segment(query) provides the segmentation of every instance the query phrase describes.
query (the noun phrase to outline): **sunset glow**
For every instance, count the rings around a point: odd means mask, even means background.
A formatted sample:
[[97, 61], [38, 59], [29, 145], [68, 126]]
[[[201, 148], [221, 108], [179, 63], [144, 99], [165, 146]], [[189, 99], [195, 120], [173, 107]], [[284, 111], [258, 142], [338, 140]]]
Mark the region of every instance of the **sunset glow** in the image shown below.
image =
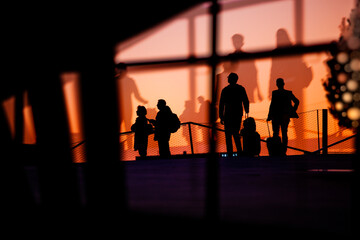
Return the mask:
[[[222, 10], [219, 15], [218, 54], [225, 55], [233, 52], [237, 49], [231, 40], [235, 33], [243, 36], [244, 41], [241, 49], [248, 52], [274, 49], [278, 46], [289, 46], [301, 43], [307, 45], [322, 43], [329, 43], [338, 39], [340, 33], [338, 28], [343, 17], [347, 17], [354, 5], [354, 0], [329, 0], [303, 1], [302, 10], [297, 8], [294, 0], [269, 1], [259, 4], [247, 4], [242, 1], [222, 1]], [[251, 76], [244, 72], [238, 72], [239, 78], [238, 83], [244, 85], [250, 92], [254, 91], [254, 100], [250, 106], [250, 115], [257, 119], [266, 119], [270, 102], [271, 91], [276, 89], [269, 84], [280, 76], [285, 78], [285, 88], [293, 91], [300, 100], [299, 114], [320, 109], [327, 109], [329, 105], [325, 97], [325, 92], [322, 84], [330, 74], [326, 62], [330, 58], [327, 52], [321, 52], [299, 56], [291, 56], [287, 57], [255, 59], [254, 63], [256, 71], [257, 87], [253, 90], [248, 86]], [[187, 57], [191, 55], [200, 56], [210, 56], [210, 22], [211, 18], [204, 3], [158, 26], [121, 43], [117, 47], [118, 52], [115, 57], [115, 62], [137, 62], [153, 60]], [[150, 109], [148, 118], [154, 118], [157, 111], [156, 106], [157, 99], [164, 98], [172, 110], [180, 116], [185, 110], [185, 102], [189, 102], [190, 112], [194, 112], [193, 117], [187, 117], [188, 121], [198, 122], [196, 113], [200, 106], [196, 99], [201, 96], [210, 101], [210, 68], [204, 65], [196, 65], [191, 67], [161, 68], [143, 67], [139, 69], [135, 67], [128, 69], [128, 76], [133, 79], [142, 98], [147, 100], [146, 104], [138, 101], [133, 95], [130, 102], [121, 102], [122, 106], [131, 104], [133, 110], [139, 105], [143, 105]], [[303, 139], [312, 139], [318, 137], [315, 127], [317, 119], [307, 120], [299, 119], [289, 125], [289, 140]], [[300, 66], [287, 67], [279, 72], [274, 72], [273, 65], [276, 61], [282, 64], [298, 62], [304, 66], [304, 70], [294, 70]], [[335, 134], [340, 130], [333, 118], [329, 115], [329, 135]], [[224, 78], [229, 72], [221, 62], [217, 69], [218, 76]], [[277, 33], [281, 28], [288, 35], [286, 41], [277, 38]], [[135, 121], [136, 116], [134, 111], [125, 114], [131, 117], [131, 124]], [[306, 148], [310, 142], [302, 141], [302, 149]], [[120, 131], [130, 131], [123, 123]], [[249, 61], [241, 61], [238, 66], [247, 65]], [[305, 68], [309, 69], [310, 73], [308, 81], [306, 75]], [[342, 134], [351, 135], [352, 131], [343, 131]], [[224, 79], [221, 88], [228, 84]], [[290, 83], [296, 78], [297, 85]]]
[[[294, 0], [274, 1], [269, 0], [256, 4], [246, 1], [221, 1], [221, 10], [218, 17], [218, 55], [226, 55], [240, 49], [232, 40], [235, 35], [243, 37], [241, 51], [254, 52], [271, 50], [277, 47], [298, 44], [309, 45], [337, 41], [340, 33], [339, 26], [343, 18], [348, 16], [355, 4], [354, 0], [303, 0], [301, 10]], [[291, 122], [289, 128], [289, 141], [302, 149], [311, 148], [314, 140], [318, 138], [318, 115], [315, 111], [329, 108], [322, 83], [328, 78], [330, 73], [326, 63], [330, 56], [326, 51], [302, 55], [271, 58], [263, 58], [236, 62], [231, 64], [224, 62], [219, 63], [216, 70], [219, 91], [227, 85], [226, 77], [232, 70], [240, 75], [238, 83], [244, 86], [251, 97], [250, 116], [258, 120], [261, 137], [264, 139], [269, 136], [265, 120], [267, 116], [271, 92], [274, 88], [274, 78], [282, 76], [285, 80], [285, 89], [292, 90], [300, 100], [299, 113], [306, 117]], [[172, 110], [180, 117], [182, 122], [194, 122], [209, 125], [208, 114], [198, 114], [200, 107], [199, 97], [211, 101], [211, 68], [204, 64], [175, 66], [156, 66], [128, 67], [125, 79], [118, 81], [118, 99], [121, 113], [120, 132], [127, 132], [136, 119], [136, 107], [143, 104], [148, 110], [148, 119], [155, 118], [157, 111], [156, 104], [158, 99], [165, 99]], [[155, 27], [117, 44], [114, 62], [134, 63], [147, 61], [180, 59], [191, 56], [206, 57], [211, 54], [211, 16], [208, 8], [210, 4], [201, 4]], [[80, 73], [67, 71], [60, 76], [63, 83], [64, 96], [69, 123], [71, 136], [76, 138], [76, 141], [83, 140], [82, 120], [79, 85]], [[36, 144], [36, 138], [31, 105], [24, 94], [24, 130], [23, 143]], [[12, 135], [15, 136], [15, 96], [2, 102]], [[352, 131], [339, 128], [333, 116], [329, 115], [328, 136], [352, 136]], [[188, 144], [185, 136], [181, 136], [171, 141], [171, 146], [183, 146]], [[132, 150], [132, 137], [121, 136], [120, 141], [126, 145], [125, 149]], [[277, 35], [281, 31], [286, 35], [286, 41]], [[293, 64], [281, 69], [275, 65], [285, 66], [289, 61]], [[199, 135], [199, 139], [204, 139]]]

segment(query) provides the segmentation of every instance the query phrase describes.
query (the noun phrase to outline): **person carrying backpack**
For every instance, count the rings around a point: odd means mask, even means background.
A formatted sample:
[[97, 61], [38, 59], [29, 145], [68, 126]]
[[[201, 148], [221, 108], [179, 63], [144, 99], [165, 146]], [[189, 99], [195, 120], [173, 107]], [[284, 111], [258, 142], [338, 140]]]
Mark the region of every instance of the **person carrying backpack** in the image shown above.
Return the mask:
[[[159, 99], [157, 105], [157, 109], [158, 107], [159, 111], [156, 116], [155, 120], [153, 119], [149, 120], [154, 126], [155, 127], [155, 131], [154, 140], [158, 142], [159, 151], [160, 157], [170, 157], [171, 155], [169, 144], [171, 133], [175, 131], [172, 126], [174, 114], [171, 110], [169, 106], [166, 105], [166, 101], [163, 99]], [[179, 126], [180, 128], [180, 124], [179, 122]]]

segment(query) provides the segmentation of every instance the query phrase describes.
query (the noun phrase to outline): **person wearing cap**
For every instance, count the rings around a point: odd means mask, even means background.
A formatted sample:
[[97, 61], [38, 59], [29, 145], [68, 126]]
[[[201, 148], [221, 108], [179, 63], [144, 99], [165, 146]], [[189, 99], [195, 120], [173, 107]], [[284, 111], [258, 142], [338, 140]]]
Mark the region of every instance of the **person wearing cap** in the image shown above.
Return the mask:
[[238, 75], [232, 72], [228, 76], [228, 81], [229, 85], [227, 86], [221, 91], [219, 107], [219, 115], [221, 123], [225, 128], [225, 133], [227, 153], [231, 156], [233, 153], [232, 137], [234, 139], [238, 154], [242, 155], [242, 148], [240, 138], [240, 131], [243, 113], [245, 109], [245, 114], [249, 114], [249, 100], [245, 88], [237, 83], [238, 79]]

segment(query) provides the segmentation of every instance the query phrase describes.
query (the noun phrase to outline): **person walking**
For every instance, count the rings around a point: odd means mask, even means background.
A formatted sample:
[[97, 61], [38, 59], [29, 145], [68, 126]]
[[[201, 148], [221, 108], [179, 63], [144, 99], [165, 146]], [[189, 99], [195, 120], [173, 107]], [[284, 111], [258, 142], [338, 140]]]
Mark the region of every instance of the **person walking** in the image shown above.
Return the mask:
[[293, 95], [292, 91], [286, 90], [284, 88], [285, 83], [283, 78], [277, 78], [276, 82], [277, 90], [272, 91], [272, 94], [267, 121], [272, 121], [273, 137], [279, 137], [279, 132], [281, 127], [282, 138], [281, 143], [282, 148], [280, 151], [282, 155], [286, 155], [288, 140], [287, 132], [289, 123], [291, 118], [300, 118], [296, 112], [298, 108], [300, 101]]
[[238, 75], [232, 72], [228, 76], [228, 81], [229, 85], [224, 88], [221, 92], [219, 106], [219, 115], [221, 124], [223, 124], [225, 128], [225, 133], [227, 153], [232, 156], [233, 150], [232, 139], [234, 139], [238, 154], [242, 155], [242, 148], [240, 138], [240, 131], [243, 113], [245, 109], [245, 114], [249, 114], [249, 100], [245, 88], [237, 83], [238, 79]]

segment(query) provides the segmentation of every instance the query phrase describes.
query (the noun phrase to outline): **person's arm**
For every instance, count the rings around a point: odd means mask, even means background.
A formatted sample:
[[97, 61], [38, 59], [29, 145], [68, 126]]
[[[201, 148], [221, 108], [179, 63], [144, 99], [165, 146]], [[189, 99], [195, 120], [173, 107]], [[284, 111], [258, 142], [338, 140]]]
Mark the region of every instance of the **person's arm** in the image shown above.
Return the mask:
[[131, 131], [135, 132], [136, 130], [136, 123], [131, 126]]
[[293, 107], [295, 111], [297, 110], [300, 102], [294, 95], [291, 91], [291, 99], [294, 103], [294, 106]]
[[243, 104], [245, 112], [246, 113], [248, 114], [249, 112], [249, 100], [245, 89], [244, 87], [244, 91], [243, 96], [244, 96], [243, 100]]
[[141, 96], [138, 89], [136, 84], [135, 83], [133, 79], [131, 79], [132, 86], [131, 88], [133, 91], [135, 98], [139, 101], [145, 104], [149, 103], [148, 102], [148, 101], [141, 97]]
[[219, 104], [219, 116], [221, 124], [224, 124], [223, 120], [224, 116], [224, 101], [223, 90], [221, 93]]

